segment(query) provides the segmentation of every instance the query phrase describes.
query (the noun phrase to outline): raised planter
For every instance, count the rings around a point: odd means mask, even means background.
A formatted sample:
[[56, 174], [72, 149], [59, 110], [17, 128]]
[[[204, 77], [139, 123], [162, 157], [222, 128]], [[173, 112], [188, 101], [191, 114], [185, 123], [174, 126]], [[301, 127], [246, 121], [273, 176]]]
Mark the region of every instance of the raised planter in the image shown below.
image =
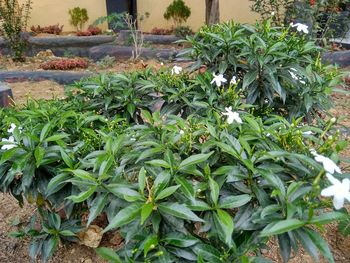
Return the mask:
[[[28, 46], [26, 52], [28, 56], [33, 56], [40, 52], [49, 49], [57, 56], [62, 56], [67, 53], [77, 56], [87, 57], [89, 53], [89, 49], [92, 47], [108, 43], [112, 43], [116, 40], [116, 36], [106, 35], [100, 35], [96, 36], [88, 36], [84, 37], [72, 36], [63, 36], [41, 37], [28, 37]], [[3, 54], [7, 54], [10, 52], [4, 39], [0, 37], [0, 46]]]
[[[182, 38], [177, 37], [174, 35], [158, 35], [148, 34], [144, 34], [144, 42], [150, 43], [153, 44], [171, 44], [181, 39]], [[118, 35], [118, 43], [126, 45], [129, 44], [131, 37], [131, 31], [129, 30], [121, 30]], [[142, 33], [140, 32], [142, 31], [137, 31], [138, 34]]]
[[[95, 61], [99, 60], [103, 58], [108, 55], [117, 59], [130, 59], [132, 55], [133, 48], [129, 46], [104, 45], [99, 45], [101, 46], [92, 47], [89, 52], [89, 58]], [[142, 52], [141, 57], [146, 59], [153, 58], [162, 59], [166, 60], [175, 58], [177, 51], [173, 49], [155, 49], [143, 48]]]
[[336, 64], [341, 67], [345, 67], [350, 66], [350, 50], [346, 50], [344, 51], [328, 52], [323, 55], [322, 57], [322, 61], [326, 63], [332, 64]]
[[8, 86], [3, 83], [0, 82], [0, 107], [7, 107], [11, 105], [12, 104], [13, 96], [12, 91]]
[[7, 82], [13, 82], [32, 81], [36, 81], [49, 80], [54, 81], [60, 84], [70, 84], [80, 80], [80, 79], [92, 76], [92, 73], [84, 72], [75, 72], [55, 71], [0, 71], [0, 81]]

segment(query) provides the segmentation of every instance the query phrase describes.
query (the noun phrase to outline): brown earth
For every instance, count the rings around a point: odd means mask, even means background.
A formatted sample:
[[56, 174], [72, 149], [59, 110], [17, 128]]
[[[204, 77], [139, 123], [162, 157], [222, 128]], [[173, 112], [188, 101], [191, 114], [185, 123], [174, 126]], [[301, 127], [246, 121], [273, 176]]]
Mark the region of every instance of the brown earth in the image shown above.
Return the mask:
[[[28, 255], [28, 240], [20, 240], [9, 237], [8, 233], [17, 229], [10, 223], [14, 221], [26, 222], [35, 209], [35, 208], [27, 204], [22, 208], [19, 207], [15, 199], [5, 194], [0, 194], [0, 263], [4, 262], [15, 263], [23, 263], [30, 262]], [[46, 99], [64, 96], [63, 90], [63, 86], [48, 81], [34, 83], [28, 82], [9, 84], [13, 90], [14, 94], [14, 98], [17, 103], [25, 103], [28, 93], [32, 98], [42, 98]], [[98, 258], [93, 249], [75, 243], [64, 246], [62, 245], [50, 261], [50, 263], [103, 263], [106, 262]], [[345, 238], [337, 232], [337, 224], [331, 224], [326, 226], [322, 234], [327, 240], [330, 245], [332, 252], [337, 263], [345, 263], [350, 262], [350, 237]], [[333, 94], [335, 106], [332, 112], [339, 119], [339, 123], [350, 128], [350, 94]], [[276, 263], [283, 263], [278, 253], [277, 241], [271, 240], [268, 245], [268, 249], [263, 249], [262, 254]], [[310, 256], [301, 249], [298, 254], [293, 256], [290, 263], [310, 263], [314, 262]], [[101, 245], [116, 248], [120, 243], [120, 239], [116, 233], [115, 236], [105, 236]], [[350, 159], [350, 146], [343, 153], [345, 157]], [[343, 165], [344, 169], [349, 171], [349, 165]], [[321, 259], [321, 263], [326, 263], [327, 261]], [[140, 67], [139, 63], [134, 67]], [[130, 69], [130, 66], [125, 68]]]

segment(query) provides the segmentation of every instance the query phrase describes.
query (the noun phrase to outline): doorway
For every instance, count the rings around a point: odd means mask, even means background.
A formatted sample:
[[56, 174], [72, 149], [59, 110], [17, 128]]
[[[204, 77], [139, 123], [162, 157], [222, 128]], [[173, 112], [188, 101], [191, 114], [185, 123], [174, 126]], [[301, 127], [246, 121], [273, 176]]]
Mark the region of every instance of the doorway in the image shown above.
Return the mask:
[[136, 1], [138, 0], [106, 0], [107, 12], [108, 16], [109, 15], [113, 13], [128, 13], [134, 17], [136, 17], [137, 13], [137, 8]]

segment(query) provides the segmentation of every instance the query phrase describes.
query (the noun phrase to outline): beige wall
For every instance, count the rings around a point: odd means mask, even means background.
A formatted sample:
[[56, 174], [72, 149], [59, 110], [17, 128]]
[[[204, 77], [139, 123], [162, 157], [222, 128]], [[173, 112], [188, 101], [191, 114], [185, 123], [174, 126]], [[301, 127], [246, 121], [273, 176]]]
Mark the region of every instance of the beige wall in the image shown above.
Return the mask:
[[69, 22], [69, 17], [68, 10], [77, 7], [86, 8], [89, 16], [89, 20], [86, 26], [92, 23], [99, 17], [106, 15], [106, 4], [105, 0], [32, 0], [33, 4], [31, 13], [30, 26], [33, 25], [47, 26], [59, 23], [60, 25], [64, 25], [63, 31], [74, 31], [74, 27], [71, 26]]
[[[68, 10], [76, 7], [87, 8], [90, 19], [87, 25], [93, 22], [99, 17], [106, 15], [106, 0], [33, 0], [34, 4], [31, 14], [30, 26], [33, 25], [47, 26], [59, 23], [64, 26], [64, 31], [73, 31], [74, 29], [69, 23], [69, 19]], [[150, 17], [146, 19], [139, 24], [141, 29], [145, 31], [151, 31], [154, 27], [165, 28], [169, 28], [172, 26], [172, 22], [164, 19], [163, 15], [167, 7], [173, 0], [138, 0], [137, 2], [139, 14], [150, 13]], [[257, 14], [251, 12], [250, 9], [251, 2], [248, 0], [220, 0], [220, 10], [221, 20], [225, 21], [233, 19], [238, 22], [246, 23], [253, 23], [257, 18]], [[186, 4], [191, 8], [191, 15], [186, 24], [190, 26], [194, 30], [196, 30], [204, 24], [205, 18], [205, 0], [185, 0]]]
[[[173, 0], [137, 0], [138, 8], [138, 13], [143, 15], [146, 11], [150, 13], [150, 17], [146, 19], [140, 23], [140, 28], [145, 31], [149, 31], [156, 27], [168, 28], [172, 25], [171, 21], [168, 21], [163, 18], [163, 15], [167, 7]], [[246, 23], [253, 23], [257, 20], [258, 16], [256, 13], [251, 12], [250, 8], [251, 2], [248, 0], [220, 0], [220, 13], [221, 21], [227, 21], [232, 19], [237, 22]], [[205, 0], [184, 0], [191, 9], [191, 15], [188, 20], [186, 24], [190, 26], [193, 30], [197, 30], [199, 28], [204, 24], [205, 20]]]

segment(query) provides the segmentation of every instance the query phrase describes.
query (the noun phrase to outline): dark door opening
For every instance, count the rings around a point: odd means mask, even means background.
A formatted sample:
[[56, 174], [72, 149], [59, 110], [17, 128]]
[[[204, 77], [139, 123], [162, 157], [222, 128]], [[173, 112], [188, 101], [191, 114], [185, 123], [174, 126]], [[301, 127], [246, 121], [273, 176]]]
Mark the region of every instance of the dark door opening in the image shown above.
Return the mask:
[[[128, 13], [134, 17], [135, 19], [137, 15], [137, 9], [136, 0], [106, 0], [107, 12], [108, 16], [109, 15], [113, 13]], [[121, 28], [119, 29], [123, 29], [125, 28]]]

